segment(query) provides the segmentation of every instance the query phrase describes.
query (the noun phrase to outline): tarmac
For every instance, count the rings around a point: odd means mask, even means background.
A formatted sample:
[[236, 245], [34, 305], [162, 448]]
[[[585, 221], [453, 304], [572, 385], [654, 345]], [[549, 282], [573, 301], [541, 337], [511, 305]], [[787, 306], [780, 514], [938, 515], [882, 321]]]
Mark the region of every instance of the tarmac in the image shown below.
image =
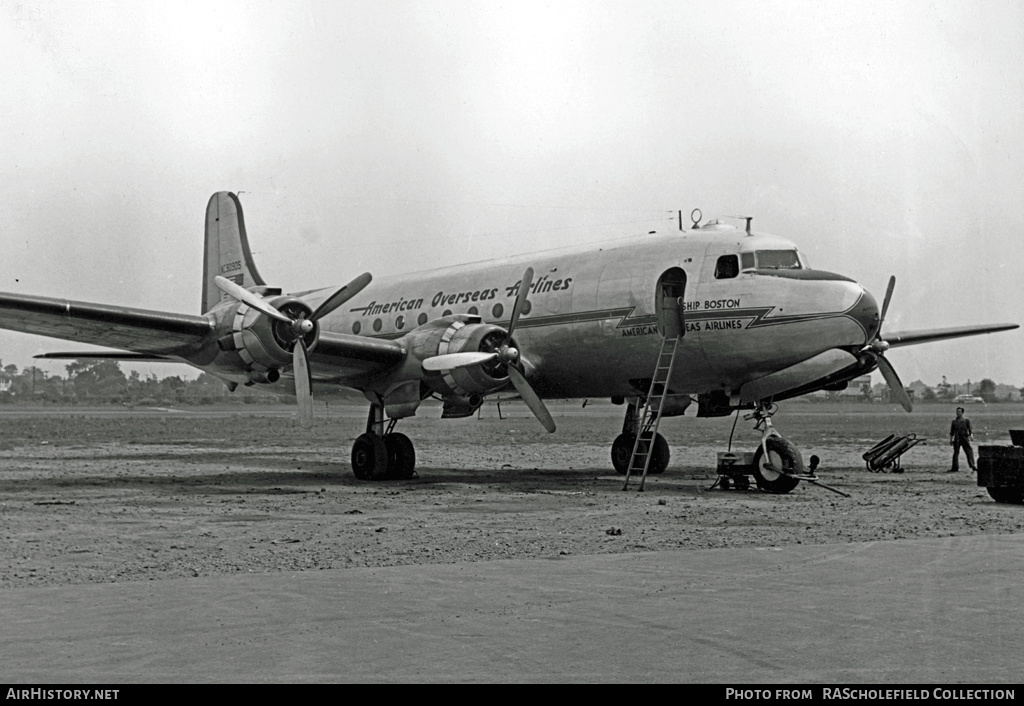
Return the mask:
[[971, 536], [847, 544], [652, 552], [376, 568], [199, 577], [153, 581], [0, 590], [0, 668], [7, 684], [73, 683], [532, 682], [665, 682], [735, 684], [1018, 684], [1024, 651], [1024, 535]]

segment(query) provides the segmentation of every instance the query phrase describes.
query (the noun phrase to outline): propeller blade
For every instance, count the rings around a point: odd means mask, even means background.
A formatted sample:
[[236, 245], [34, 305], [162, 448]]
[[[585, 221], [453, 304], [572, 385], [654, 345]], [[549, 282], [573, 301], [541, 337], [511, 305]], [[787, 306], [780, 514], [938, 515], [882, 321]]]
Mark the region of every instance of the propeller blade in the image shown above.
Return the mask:
[[911, 400], [897, 374], [895, 370], [882, 354], [875, 355], [879, 370], [882, 374], [895, 398], [907, 412], [912, 412], [913, 408]]
[[293, 320], [283, 314], [256, 294], [221, 276], [216, 276], [213, 281], [217, 287], [230, 296], [275, 319], [291, 324]]
[[370, 273], [363, 273], [341, 288], [321, 303], [318, 307], [308, 319], [314, 322], [329, 314], [361, 291], [372, 279]]
[[516, 390], [533, 414], [549, 433], [553, 433], [556, 429], [555, 423], [543, 402], [537, 395], [522, 374], [514, 367], [510, 365], [508, 369], [509, 376]]
[[304, 341], [300, 338], [296, 342], [293, 351], [293, 371], [298, 408], [299, 420], [301, 426], [308, 429], [312, 426], [313, 418], [313, 411], [311, 385], [311, 378], [308, 361], [308, 355]]
[[471, 366], [492, 360], [498, 357], [497, 353], [493, 353], [475, 352], [471, 351], [458, 353], [440, 355], [425, 359], [422, 364], [423, 369], [427, 371], [437, 371], [450, 370], [455, 368]]
[[513, 311], [508, 329], [508, 341], [511, 341], [513, 331], [525, 306], [534, 274], [533, 268], [528, 267], [525, 271], [518, 291]]
[[884, 322], [896, 282], [895, 276], [891, 276], [888, 283], [887, 290], [884, 300], [880, 316], [878, 328], [876, 332], [876, 337], [880, 337], [882, 325]]

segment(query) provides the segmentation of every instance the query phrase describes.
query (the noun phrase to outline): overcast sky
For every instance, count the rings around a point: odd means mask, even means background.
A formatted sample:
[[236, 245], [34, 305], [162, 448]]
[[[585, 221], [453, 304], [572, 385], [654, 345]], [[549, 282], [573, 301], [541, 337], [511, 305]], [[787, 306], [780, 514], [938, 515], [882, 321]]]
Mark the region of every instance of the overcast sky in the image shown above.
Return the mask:
[[[204, 208], [212, 191], [240, 191], [251, 241], [262, 276], [287, 290], [339, 284], [366, 270], [378, 276], [674, 227], [674, 211], [753, 215], [755, 228], [796, 240], [813, 265], [860, 280], [881, 302], [889, 275], [898, 277], [887, 330], [1024, 320], [1024, 3], [1015, 1], [601, 2], [369, 2], [0, 2], [0, 291], [199, 313]], [[889, 355], [905, 382], [980, 379], [1024, 385], [1024, 334], [1017, 332], [896, 350]], [[81, 346], [0, 331], [0, 360], [25, 367], [36, 353]]]

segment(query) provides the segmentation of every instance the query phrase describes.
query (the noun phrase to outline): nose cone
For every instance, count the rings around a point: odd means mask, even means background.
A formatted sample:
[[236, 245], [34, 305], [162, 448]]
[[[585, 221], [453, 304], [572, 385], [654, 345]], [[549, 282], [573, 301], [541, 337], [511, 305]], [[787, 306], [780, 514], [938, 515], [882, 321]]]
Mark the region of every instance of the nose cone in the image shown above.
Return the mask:
[[874, 339], [878, 332], [878, 328], [880, 324], [880, 310], [877, 301], [872, 294], [865, 289], [853, 308], [849, 312], [849, 316], [855, 320], [863, 328], [865, 337], [865, 345]]

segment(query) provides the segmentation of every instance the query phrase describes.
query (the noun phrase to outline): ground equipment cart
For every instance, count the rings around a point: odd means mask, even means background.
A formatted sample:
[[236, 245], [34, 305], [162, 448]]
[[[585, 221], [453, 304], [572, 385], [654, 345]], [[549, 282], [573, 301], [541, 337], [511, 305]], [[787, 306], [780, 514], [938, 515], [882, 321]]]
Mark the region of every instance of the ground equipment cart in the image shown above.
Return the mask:
[[920, 443], [924, 443], [927, 439], [918, 439], [915, 433], [904, 435], [891, 434], [870, 449], [862, 455], [868, 470], [872, 472], [881, 472], [902, 473], [900, 458], [907, 450]]
[[997, 502], [1020, 504], [1024, 503], [1024, 430], [1010, 430], [1012, 445], [1008, 446], [987, 445], [978, 447], [977, 480], [978, 486], [986, 488], [990, 496]]

